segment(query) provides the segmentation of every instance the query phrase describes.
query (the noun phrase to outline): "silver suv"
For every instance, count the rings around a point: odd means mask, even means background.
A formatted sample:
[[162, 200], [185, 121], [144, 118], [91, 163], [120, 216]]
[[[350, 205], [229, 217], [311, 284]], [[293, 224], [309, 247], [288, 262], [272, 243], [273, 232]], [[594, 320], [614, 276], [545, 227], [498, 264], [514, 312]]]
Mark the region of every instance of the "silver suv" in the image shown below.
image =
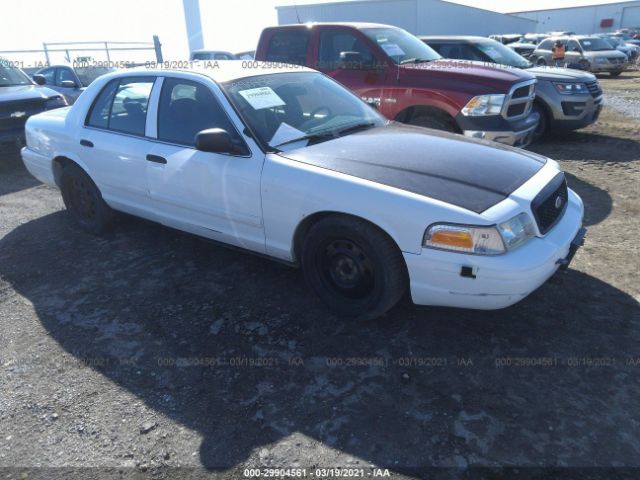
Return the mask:
[[565, 47], [565, 56], [564, 65], [574, 65], [593, 73], [609, 72], [612, 76], [619, 76], [629, 65], [627, 56], [614, 48], [607, 41], [595, 36], [565, 36], [561, 37], [550, 37], [542, 41], [529, 58], [539, 66], [554, 65], [552, 57], [552, 49], [556, 42], [560, 41]]

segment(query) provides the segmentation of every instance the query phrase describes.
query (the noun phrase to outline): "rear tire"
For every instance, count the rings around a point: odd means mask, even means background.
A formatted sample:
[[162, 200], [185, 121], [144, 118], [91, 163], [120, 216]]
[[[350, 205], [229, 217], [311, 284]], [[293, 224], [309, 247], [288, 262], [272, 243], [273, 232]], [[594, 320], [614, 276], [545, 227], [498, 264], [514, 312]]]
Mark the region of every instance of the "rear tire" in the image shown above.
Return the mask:
[[63, 167], [60, 184], [63, 200], [67, 210], [76, 224], [85, 231], [94, 234], [99, 234], [105, 231], [113, 218], [114, 212], [104, 201], [98, 188], [88, 175], [78, 166], [74, 164], [68, 164]]
[[400, 250], [392, 239], [385, 233], [370, 223], [353, 217], [343, 216], [330, 216], [322, 219], [312, 226], [305, 239], [302, 252], [302, 267], [307, 282], [327, 307], [338, 316], [362, 320], [369, 320], [381, 316], [395, 305], [405, 293], [408, 284], [406, 266]]
[[541, 57], [542, 58], [538, 58], [538, 60], [536, 62], [537, 65], [540, 66], [547, 66], [547, 63], [545, 59]]
[[611, 77], [617, 77], [617, 76], [621, 75], [622, 71], [618, 71], [616, 72], [609, 72]]

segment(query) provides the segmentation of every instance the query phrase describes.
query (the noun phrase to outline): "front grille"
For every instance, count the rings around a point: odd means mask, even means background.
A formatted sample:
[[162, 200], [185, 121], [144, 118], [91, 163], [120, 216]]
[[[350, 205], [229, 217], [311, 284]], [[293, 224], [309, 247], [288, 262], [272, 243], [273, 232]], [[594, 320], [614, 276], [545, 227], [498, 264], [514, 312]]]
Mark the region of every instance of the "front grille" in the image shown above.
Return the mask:
[[619, 64], [624, 63], [624, 59], [616, 57], [608, 57], [607, 59], [610, 63], [615, 64]]
[[602, 90], [597, 80], [596, 81], [588, 82], [587, 81], [586, 85], [591, 95], [595, 98], [600, 97], [598, 96], [602, 95]]
[[533, 200], [531, 207], [539, 229], [542, 234], [545, 234], [552, 229], [555, 224], [561, 219], [567, 207], [568, 199], [568, 189], [564, 173], [559, 173], [543, 189]]
[[36, 99], [32, 99], [16, 101], [0, 102], [0, 130], [11, 130], [23, 127], [28, 117], [44, 111], [44, 104], [45, 100], [41, 98]]
[[508, 119], [513, 119], [524, 116], [530, 112], [535, 96], [535, 91], [536, 81], [532, 81], [524, 84], [520, 84], [514, 87], [509, 95], [508, 95], [506, 104], [503, 110], [503, 116]]

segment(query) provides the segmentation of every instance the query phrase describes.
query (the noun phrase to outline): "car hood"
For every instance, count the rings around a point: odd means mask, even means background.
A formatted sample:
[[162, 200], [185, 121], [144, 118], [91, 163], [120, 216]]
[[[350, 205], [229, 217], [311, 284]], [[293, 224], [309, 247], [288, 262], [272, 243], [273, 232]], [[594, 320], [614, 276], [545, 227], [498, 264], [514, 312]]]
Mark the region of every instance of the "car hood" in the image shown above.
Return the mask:
[[595, 81], [596, 77], [591, 73], [575, 69], [559, 68], [553, 67], [538, 66], [527, 69], [528, 72], [536, 76], [540, 80], [574, 81], [586, 82]]
[[9, 101], [31, 100], [40, 98], [44, 100], [60, 94], [48, 88], [35, 85], [19, 85], [17, 86], [12, 86], [0, 87], [0, 102]]
[[545, 158], [525, 151], [497, 144], [470, 139], [459, 135], [391, 122], [384, 126], [374, 128], [358, 133], [281, 153], [281, 157], [375, 182], [428, 197], [480, 213], [503, 200], [540, 170], [546, 162]]
[[468, 88], [473, 85], [482, 85], [494, 92], [499, 84], [506, 92], [515, 84], [535, 78], [525, 71], [515, 68], [507, 69], [500, 66], [482, 62], [466, 61], [451, 59], [440, 59], [431, 62], [412, 65], [402, 65], [400, 68], [403, 73], [400, 79], [418, 79], [425, 76], [432, 78], [441, 76], [449, 85], [453, 82], [461, 82]]

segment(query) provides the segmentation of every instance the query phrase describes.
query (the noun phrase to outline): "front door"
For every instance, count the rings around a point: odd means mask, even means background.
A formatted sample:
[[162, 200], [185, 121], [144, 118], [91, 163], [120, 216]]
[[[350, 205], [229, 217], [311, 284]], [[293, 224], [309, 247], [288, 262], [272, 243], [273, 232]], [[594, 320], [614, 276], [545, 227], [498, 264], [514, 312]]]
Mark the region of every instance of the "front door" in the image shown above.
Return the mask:
[[[164, 77], [158, 101], [157, 141], [153, 143], [146, 165], [148, 187], [151, 199], [160, 221], [169, 225], [198, 234], [260, 252], [264, 252], [264, 233], [262, 223], [260, 192], [260, 179], [264, 156], [260, 151], [251, 152], [222, 105], [226, 101], [214, 93], [214, 86], [183, 78]], [[233, 154], [219, 154], [195, 150], [195, 138], [197, 133], [208, 128], [222, 128], [230, 134], [237, 152]]]
[[351, 29], [329, 28], [320, 30], [317, 57], [318, 70], [330, 76], [351, 90], [367, 102], [379, 108], [381, 104], [385, 79], [385, 71], [379, 60], [368, 45], [365, 37]]

